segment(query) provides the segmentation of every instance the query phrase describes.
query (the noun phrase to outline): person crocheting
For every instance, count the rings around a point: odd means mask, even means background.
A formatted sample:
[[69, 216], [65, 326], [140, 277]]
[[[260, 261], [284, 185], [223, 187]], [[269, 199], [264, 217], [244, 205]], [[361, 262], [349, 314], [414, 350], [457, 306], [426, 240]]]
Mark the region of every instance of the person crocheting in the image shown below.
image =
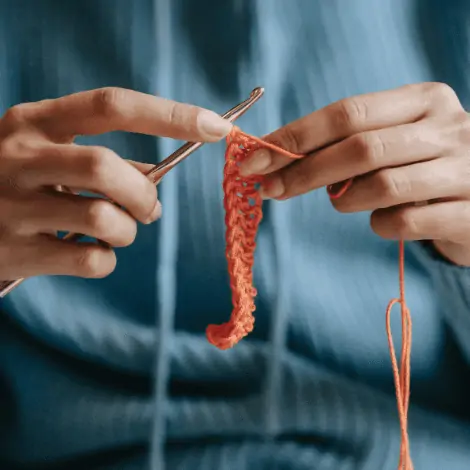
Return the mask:
[[[67, 1], [1, 0], [0, 9], [0, 281], [27, 279], [0, 301], [1, 470], [270, 470], [468, 470], [470, 459], [469, 369], [470, 365], [470, 197], [468, 171], [470, 148], [470, 92], [467, 67], [469, 5], [462, 0], [240, 1], [143, 0], [138, 2], [95, 0]], [[144, 174], [180, 146], [181, 140], [208, 144], [165, 175], [157, 189]], [[234, 126], [219, 116], [261, 84], [267, 92]], [[82, 233], [86, 239], [63, 240], [64, 232]]]

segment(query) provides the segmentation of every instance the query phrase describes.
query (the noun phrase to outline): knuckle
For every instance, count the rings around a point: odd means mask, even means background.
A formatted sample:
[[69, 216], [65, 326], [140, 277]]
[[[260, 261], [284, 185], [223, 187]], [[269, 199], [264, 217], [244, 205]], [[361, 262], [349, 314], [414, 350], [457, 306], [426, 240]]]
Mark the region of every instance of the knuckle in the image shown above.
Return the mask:
[[12, 135], [4, 139], [0, 140], [0, 158], [2, 161], [0, 172], [0, 188], [5, 188], [17, 190], [23, 186], [23, 182], [27, 167], [31, 160], [28, 158], [18, 158], [21, 157], [29, 157], [31, 153], [28, 142], [23, 139], [19, 139]]
[[354, 97], [341, 100], [337, 103], [334, 110], [334, 120], [336, 125], [348, 131], [354, 130], [361, 126], [361, 124], [367, 120], [368, 116], [368, 107], [366, 101]]
[[98, 234], [104, 237], [104, 236], [113, 225], [114, 215], [114, 209], [108, 201], [98, 199], [90, 202], [85, 216], [86, 218], [85, 224], [94, 234]]
[[283, 128], [282, 134], [278, 137], [280, 141], [280, 146], [285, 149], [291, 152], [299, 154], [303, 152], [302, 140], [299, 134], [292, 125], [288, 125]]
[[165, 106], [161, 106], [164, 111], [164, 123], [171, 129], [173, 134], [176, 135], [190, 131], [197, 135], [201, 132], [200, 125], [200, 116], [208, 111], [193, 105], [169, 100], [165, 100]]
[[183, 132], [183, 130], [190, 131], [197, 133], [199, 132], [198, 123], [198, 118], [201, 112], [201, 110], [195, 106], [181, 103], [169, 100], [167, 106], [165, 106], [165, 113], [164, 118], [166, 123], [172, 130], [172, 132]]
[[377, 132], [365, 132], [351, 137], [352, 145], [354, 149], [354, 153], [360, 158], [369, 170], [374, 169], [380, 166], [380, 162], [382, 161], [386, 152], [386, 147], [384, 142]]
[[22, 156], [27, 157], [36, 156], [39, 150], [36, 140], [30, 136], [24, 134], [23, 132], [11, 134], [0, 140], [0, 158], [13, 158]]
[[171, 125], [178, 125], [184, 121], [185, 111], [184, 107], [182, 104], [172, 101], [170, 101], [168, 105], [167, 118], [167, 122]]
[[137, 233], [137, 225], [135, 221], [130, 218], [124, 223], [118, 216], [118, 209], [109, 202], [105, 200], [98, 199], [91, 202], [88, 206], [85, 216], [85, 225], [90, 233], [97, 238], [107, 240], [115, 246], [125, 247], [131, 245], [135, 240]]
[[456, 97], [456, 94], [452, 87], [445, 83], [439, 82], [431, 82], [429, 85], [429, 90], [432, 94], [434, 96], [438, 98], [441, 98], [452, 99]]
[[403, 197], [403, 195], [408, 193], [410, 189], [408, 183], [397, 178], [396, 172], [390, 169], [386, 169], [377, 173], [375, 176], [376, 183], [378, 192], [383, 200], [391, 201], [395, 201]]
[[112, 151], [104, 147], [89, 147], [84, 160], [85, 170], [86, 173], [91, 180], [91, 181], [98, 182], [102, 181], [107, 175], [107, 170], [109, 167], [109, 161], [113, 158], [114, 154]]
[[98, 90], [97, 91], [94, 98], [94, 105], [93, 107], [96, 113], [102, 116], [106, 117], [110, 117], [115, 115], [119, 113], [122, 108], [122, 104], [125, 99], [125, 90], [121, 88], [115, 87], [106, 87]]
[[425, 94], [429, 96], [429, 101], [432, 103], [455, 103], [460, 109], [460, 102], [456, 93], [452, 87], [445, 83], [439, 82], [430, 82], [423, 85]]
[[415, 215], [415, 211], [414, 211], [409, 208], [398, 211], [394, 216], [396, 233], [400, 239], [412, 238], [416, 238], [419, 234], [419, 229]]
[[24, 123], [27, 119], [29, 108], [28, 104], [19, 104], [9, 108], [4, 114], [3, 119], [4, 123], [13, 127], [18, 127]]
[[110, 250], [105, 250], [98, 246], [89, 245], [91, 246], [82, 246], [77, 257], [75, 263], [78, 272], [81, 277], [94, 278], [101, 278], [110, 274], [115, 269], [115, 254]]

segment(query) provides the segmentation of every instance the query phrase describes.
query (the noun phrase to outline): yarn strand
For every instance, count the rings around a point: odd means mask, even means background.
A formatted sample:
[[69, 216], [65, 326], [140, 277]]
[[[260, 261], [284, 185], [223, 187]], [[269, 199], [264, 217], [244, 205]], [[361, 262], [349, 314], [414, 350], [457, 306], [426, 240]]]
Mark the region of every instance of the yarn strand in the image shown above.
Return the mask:
[[[257, 292], [253, 285], [253, 266], [257, 231], [262, 218], [262, 200], [257, 189], [263, 182], [263, 177], [258, 175], [243, 177], [239, 170], [240, 164], [259, 148], [267, 148], [294, 159], [298, 159], [303, 157], [243, 132], [235, 126], [226, 139], [227, 145], [225, 155], [224, 177], [223, 184], [226, 233], [226, 251], [233, 309], [229, 321], [220, 325], [209, 325], [206, 330], [208, 341], [220, 349], [229, 349], [253, 330], [254, 326], [255, 297]], [[405, 277], [404, 273], [405, 243], [400, 239], [399, 246], [399, 297], [391, 300], [386, 309], [386, 329], [397, 401], [401, 438], [398, 470], [414, 470], [411, 459], [408, 432], [408, 416], [410, 392], [410, 367], [412, 332], [412, 322], [410, 313], [405, 300]], [[402, 345], [399, 365], [395, 349], [391, 327], [391, 313], [395, 304], [399, 304], [401, 309]], [[327, 190], [331, 199], [341, 198], [354, 182], [352, 178], [340, 184], [340, 188], [336, 190], [337, 185], [328, 185]]]
[[[405, 301], [404, 274], [404, 241], [399, 241], [399, 275], [400, 297], [390, 301], [386, 311], [386, 323], [387, 333], [395, 385], [397, 400], [397, 405], [400, 422], [401, 436], [399, 470], [413, 470], [409, 447], [409, 440], [407, 426], [410, 391], [410, 364], [412, 333], [412, 322], [410, 313]], [[401, 310], [402, 334], [402, 342], [400, 366], [398, 366], [391, 329], [391, 312], [395, 304], [400, 304]]]
[[[405, 295], [405, 269], [404, 265], [405, 255], [405, 244], [403, 240], [399, 240], [399, 298], [392, 299], [389, 303], [386, 310], [386, 329], [397, 401], [397, 406], [400, 426], [401, 438], [398, 470], [413, 470], [413, 466], [410, 454], [408, 430], [408, 416], [410, 392], [410, 368], [412, 333], [412, 322], [410, 312], [406, 304]], [[402, 342], [400, 360], [399, 366], [394, 345], [391, 327], [391, 315], [394, 304], [400, 304], [401, 310]], [[349, 179], [341, 185], [340, 189], [336, 191], [333, 185], [327, 187], [328, 192], [331, 199], [337, 199], [345, 194], [353, 183], [353, 179]]]

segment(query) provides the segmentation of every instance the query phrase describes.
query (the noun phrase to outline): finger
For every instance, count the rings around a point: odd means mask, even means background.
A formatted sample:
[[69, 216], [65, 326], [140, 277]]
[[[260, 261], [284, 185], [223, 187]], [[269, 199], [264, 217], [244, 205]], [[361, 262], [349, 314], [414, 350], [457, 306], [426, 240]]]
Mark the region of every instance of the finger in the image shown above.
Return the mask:
[[28, 189], [36, 189], [40, 187], [60, 185], [87, 190], [107, 197], [126, 209], [138, 220], [144, 223], [153, 222], [158, 214], [157, 194], [155, 185], [131, 164], [121, 158], [112, 151], [103, 147], [53, 144], [42, 147], [36, 150], [35, 158], [31, 158], [24, 165], [21, 177], [20, 185]]
[[192, 141], [218, 141], [230, 132], [232, 125], [214, 112], [197, 107], [130, 90], [111, 87], [82, 92], [51, 100], [46, 100], [24, 108], [24, 112], [29, 120], [33, 121], [49, 135], [58, 138], [79, 135], [93, 135], [116, 131], [125, 131]]
[[[391, 90], [352, 97], [334, 103], [287, 125], [271, 134], [265, 139], [271, 142], [277, 142], [282, 148], [297, 154], [307, 154], [355, 134], [415, 122], [427, 116], [432, 116], [442, 113], [443, 108], [452, 108], [455, 112], [463, 110], [453, 89], [443, 84], [427, 83], [410, 85]], [[291, 159], [264, 149], [257, 152], [241, 166], [244, 175], [255, 174], [268, 174], [292, 163]]]
[[[315, 189], [339, 182], [386, 167], [398, 166], [413, 162], [435, 158], [448, 151], [455, 145], [454, 139], [449, 138], [443, 133], [437, 131], [442, 124], [434, 120], [423, 120], [418, 123], [388, 128], [376, 131], [369, 131], [352, 136], [304, 158], [289, 166], [267, 176], [266, 183], [272, 187], [265, 191], [265, 197], [281, 198], [285, 199], [299, 195]], [[284, 189], [283, 193], [279, 194], [280, 187]], [[277, 179], [281, 180], [278, 182], [270, 182]], [[279, 192], [274, 195], [274, 188]]]
[[[133, 161], [128, 159], [126, 159], [127, 162], [134, 167], [139, 171], [145, 175], [155, 166], [152, 164], [145, 163]], [[78, 195], [79, 194], [84, 192], [84, 189], [72, 188], [70, 188], [66, 186], [60, 185], [55, 188], [57, 191], [62, 192], [66, 192]]]
[[98, 239], [116, 247], [123, 247], [132, 244], [135, 239], [137, 228], [135, 220], [127, 213], [108, 201], [98, 198], [84, 197], [67, 194], [55, 194], [35, 194], [31, 197], [25, 198], [17, 198], [7, 204], [0, 203], [0, 210], [2, 214], [2, 219], [6, 220], [12, 231], [22, 236], [55, 231], [80, 233]]
[[346, 213], [350, 212], [367, 211], [415, 202], [423, 202], [435, 199], [463, 197], [470, 193], [470, 183], [466, 177], [468, 164], [467, 159], [456, 157], [447, 157], [427, 162], [410, 165], [397, 168], [387, 168], [371, 174], [355, 179], [354, 183], [342, 197], [332, 200], [333, 205], [338, 211]]
[[39, 235], [35, 237], [21, 238], [15, 237], [14, 244], [5, 242], [0, 245], [0, 258], [2, 262], [0, 266], [0, 279], [15, 279], [40, 275], [65, 275], [89, 278], [102, 278], [108, 276], [116, 267], [116, 257], [113, 250], [101, 244], [68, 242], [49, 235]]
[[468, 243], [468, 235], [470, 231], [470, 201], [450, 201], [418, 206], [406, 206], [380, 209], [372, 213], [371, 220], [372, 229], [380, 236], [387, 239], [400, 240], [445, 240], [457, 243]]

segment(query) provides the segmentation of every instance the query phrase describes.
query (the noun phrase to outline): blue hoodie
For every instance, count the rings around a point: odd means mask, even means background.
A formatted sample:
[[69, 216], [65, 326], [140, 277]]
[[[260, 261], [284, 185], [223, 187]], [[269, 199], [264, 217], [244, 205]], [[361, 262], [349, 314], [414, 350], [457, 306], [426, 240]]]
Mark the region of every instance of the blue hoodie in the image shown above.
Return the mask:
[[[225, 470], [396, 470], [400, 437], [383, 310], [398, 290], [397, 245], [372, 234], [368, 214], [337, 214], [322, 189], [284, 203], [265, 202], [256, 255], [255, 282], [258, 291], [255, 332], [232, 350], [220, 351], [208, 344], [203, 333], [207, 324], [225, 321], [232, 310], [225, 262], [222, 195], [223, 144], [207, 145], [166, 177], [159, 189], [164, 209], [162, 221], [141, 228], [134, 246], [118, 250], [118, 269], [105, 280], [46, 277], [30, 279], [0, 303], [0, 454], [2, 469]], [[14, 104], [110, 85], [131, 88], [223, 112], [259, 85], [266, 87], [266, 97], [239, 122], [244, 130], [259, 136], [342, 97], [425, 81], [443, 80], [455, 88], [465, 106], [469, 104], [470, 4], [467, 0], [133, 0], [0, 0], [0, 111]], [[409, 422], [412, 455], [416, 470], [468, 470], [470, 466], [470, 271], [443, 262], [429, 249], [417, 243], [407, 245], [406, 266], [408, 300], [414, 323], [411, 408]], [[146, 136], [115, 133], [79, 141], [109, 146], [125, 158], [156, 163], [180, 143]], [[398, 311], [393, 323], [396, 341], [400, 340]]]

